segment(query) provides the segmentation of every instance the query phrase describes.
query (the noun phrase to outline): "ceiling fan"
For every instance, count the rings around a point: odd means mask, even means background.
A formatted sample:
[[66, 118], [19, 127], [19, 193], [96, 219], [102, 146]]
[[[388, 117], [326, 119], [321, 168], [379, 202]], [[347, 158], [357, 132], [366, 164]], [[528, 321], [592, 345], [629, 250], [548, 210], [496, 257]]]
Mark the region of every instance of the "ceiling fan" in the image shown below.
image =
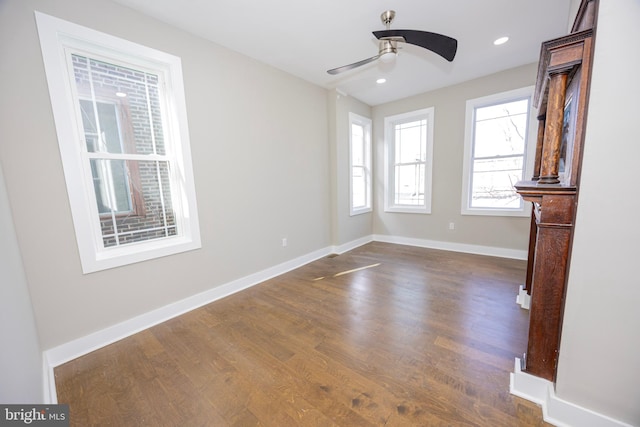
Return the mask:
[[396, 56], [398, 48], [396, 43], [401, 42], [416, 45], [431, 51], [441, 56], [450, 62], [454, 59], [457, 49], [457, 40], [447, 36], [431, 32], [416, 30], [393, 30], [389, 28], [395, 16], [395, 11], [389, 10], [382, 13], [381, 18], [382, 23], [386, 26], [386, 30], [374, 31], [373, 33], [379, 41], [379, 51], [378, 55], [347, 65], [328, 70], [327, 73], [333, 75], [341, 73], [369, 63], [379, 59], [382, 61], [391, 60]]

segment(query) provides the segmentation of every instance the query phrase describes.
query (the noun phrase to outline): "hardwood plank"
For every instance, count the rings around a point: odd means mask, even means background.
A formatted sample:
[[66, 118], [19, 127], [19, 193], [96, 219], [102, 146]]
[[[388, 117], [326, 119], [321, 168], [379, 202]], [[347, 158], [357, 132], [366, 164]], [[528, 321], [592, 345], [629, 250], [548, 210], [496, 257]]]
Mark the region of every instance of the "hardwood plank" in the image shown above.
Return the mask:
[[539, 407], [509, 394], [508, 385], [514, 358], [526, 350], [528, 314], [514, 302], [519, 286], [525, 278], [526, 262], [373, 242], [339, 256], [322, 259], [171, 320], [72, 361], [55, 369], [59, 402], [70, 403], [71, 425], [125, 425], [306, 426], [545, 426]]

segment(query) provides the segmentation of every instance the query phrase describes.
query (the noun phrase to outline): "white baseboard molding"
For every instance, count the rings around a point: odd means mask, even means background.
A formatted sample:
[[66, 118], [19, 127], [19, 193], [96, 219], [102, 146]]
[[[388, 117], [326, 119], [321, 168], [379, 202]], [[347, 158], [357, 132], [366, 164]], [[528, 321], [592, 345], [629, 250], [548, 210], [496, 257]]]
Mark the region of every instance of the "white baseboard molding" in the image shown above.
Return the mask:
[[349, 251], [373, 241], [373, 236], [369, 235], [346, 243], [341, 245], [333, 246], [331, 251], [336, 254], [341, 254]]
[[628, 424], [614, 419], [562, 399], [556, 396], [553, 383], [521, 371], [521, 359], [515, 358], [514, 372], [510, 374], [510, 393], [542, 406], [543, 420], [558, 427], [580, 427], [584, 426], [595, 427], [634, 427]]
[[439, 241], [398, 236], [381, 235], [375, 234], [372, 239], [375, 241], [399, 244], [420, 247], [450, 251], [467, 253], [523, 260], [527, 260], [528, 251], [513, 249], [487, 246], [466, 244], [460, 243]]
[[531, 296], [524, 290], [524, 286], [520, 286], [519, 292], [516, 299], [516, 303], [520, 305], [522, 309], [530, 309], [530, 306]]

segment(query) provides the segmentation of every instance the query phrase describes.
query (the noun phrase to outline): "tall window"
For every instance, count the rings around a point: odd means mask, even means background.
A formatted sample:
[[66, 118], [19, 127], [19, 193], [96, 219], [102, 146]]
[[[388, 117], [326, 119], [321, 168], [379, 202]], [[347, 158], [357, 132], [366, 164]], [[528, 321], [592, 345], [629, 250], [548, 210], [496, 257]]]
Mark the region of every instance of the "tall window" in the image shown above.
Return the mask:
[[463, 214], [510, 216], [528, 215], [528, 210], [524, 210], [524, 203], [515, 190], [514, 185], [517, 181], [522, 180], [528, 172], [527, 164], [528, 156], [529, 127], [531, 111], [531, 100], [532, 88], [531, 87], [467, 101], [465, 148], [462, 210]]
[[433, 145], [433, 121], [434, 107], [385, 118], [385, 156], [386, 160], [385, 183], [385, 210], [389, 212], [400, 212], [431, 213], [431, 188]]
[[180, 59], [173, 56], [36, 12], [41, 44], [69, 197], [83, 269], [85, 273], [193, 249], [200, 247], [199, 230], [190, 156]]
[[351, 216], [372, 211], [372, 183], [371, 160], [371, 134], [372, 124], [371, 120], [353, 113], [349, 113], [350, 135], [350, 210]]

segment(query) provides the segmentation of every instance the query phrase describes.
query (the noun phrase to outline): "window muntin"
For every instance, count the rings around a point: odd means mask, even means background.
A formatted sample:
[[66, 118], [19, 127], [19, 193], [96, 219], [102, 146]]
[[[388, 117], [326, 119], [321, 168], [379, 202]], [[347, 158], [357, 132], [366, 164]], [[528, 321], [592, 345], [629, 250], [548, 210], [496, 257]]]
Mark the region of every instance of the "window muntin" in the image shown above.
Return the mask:
[[528, 153], [529, 125], [531, 117], [531, 87], [468, 101], [467, 106], [467, 128], [465, 138], [465, 148], [462, 214], [495, 215], [528, 215], [522, 199], [515, 191], [514, 184], [524, 178], [528, 168], [529, 157]]
[[200, 244], [199, 230], [190, 155], [180, 60], [176, 57], [36, 12], [41, 44], [56, 126], [83, 269], [85, 273], [198, 248]]
[[431, 205], [431, 189], [433, 117], [433, 108], [431, 108], [409, 113], [385, 118], [386, 167], [385, 210], [395, 212], [405, 212], [430, 213]]
[[350, 214], [355, 215], [371, 211], [372, 207], [371, 201], [372, 185], [371, 158], [371, 120], [353, 113], [349, 113], [350, 133]]

